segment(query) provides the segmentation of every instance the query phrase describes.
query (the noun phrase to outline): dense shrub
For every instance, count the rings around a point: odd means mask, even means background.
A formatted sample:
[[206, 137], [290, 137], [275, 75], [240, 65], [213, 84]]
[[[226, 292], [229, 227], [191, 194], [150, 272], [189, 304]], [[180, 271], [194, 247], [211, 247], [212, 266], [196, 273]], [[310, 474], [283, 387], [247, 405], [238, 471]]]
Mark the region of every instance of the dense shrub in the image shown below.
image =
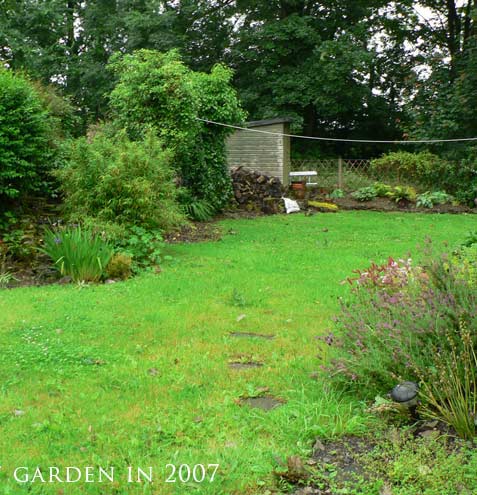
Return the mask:
[[231, 183], [226, 164], [225, 147], [225, 138], [232, 130], [214, 125], [207, 125], [196, 119], [201, 118], [232, 124], [244, 120], [235, 91], [230, 84], [232, 71], [220, 65], [213, 68], [210, 74], [192, 72], [184, 65], [176, 51], [163, 53], [147, 50], [141, 50], [131, 55], [118, 55], [112, 58], [110, 67], [119, 80], [110, 97], [114, 120], [127, 129], [132, 139], [140, 139], [145, 125], [152, 126], [166, 148], [171, 151], [174, 168], [180, 173], [183, 187], [187, 187], [194, 198], [207, 201], [215, 210], [222, 208], [231, 198]]
[[132, 271], [132, 257], [126, 254], [118, 252], [114, 254], [111, 258], [106, 268], [107, 276], [113, 279], [119, 279], [124, 280], [128, 279], [131, 275]]
[[372, 186], [368, 186], [370, 187], [363, 187], [357, 190], [351, 194], [352, 197], [358, 201], [363, 202], [371, 201], [377, 197], [377, 192], [375, 188]]
[[415, 201], [416, 197], [416, 192], [414, 188], [410, 186], [395, 186], [385, 195], [397, 203], [403, 202], [403, 201], [407, 202], [411, 202]]
[[112, 137], [99, 132], [90, 139], [82, 138], [72, 142], [67, 165], [57, 171], [64, 194], [65, 207], [75, 221], [89, 218], [105, 223], [109, 222], [125, 226], [135, 226], [147, 228], [168, 230], [183, 222], [183, 216], [176, 202], [177, 189], [169, 162], [169, 154], [163, 150], [162, 145], [152, 132], [147, 133], [142, 141], [131, 141], [123, 131]]
[[442, 174], [450, 164], [429, 152], [412, 153], [400, 151], [398, 152], [392, 152], [377, 159], [371, 160], [371, 169], [374, 174], [381, 179], [389, 178], [398, 180], [401, 182], [419, 185], [420, 184], [430, 187], [434, 185], [442, 179]]
[[43, 192], [47, 187], [47, 173], [52, 157], [50, 146], [50, 119], [48, 113], [42, 104], [42, 100], [30, 82], [24, 78], [4, 69], [0, 69], [0, 205], [12, 199], [28, 193]]
[[[381, 266], [373, 265], [367, 270], [359, 272], [357, 277], [351, 281], [355, 290], [351, 299], [343, 302], [341, 311], [336, 321], [337, 329], [323, 339], [332, 349], [332, 363], [327, 369], [337, 379], [348, 386], [360, 385], [354, 389], [367, 397], [388, 392], [398, 381], [405, 380], [420, 381], [422, 391], [422, 412], [429, 416], [434, 416], [450, 423], [464, 436], [469, 436], [467, 418], [463, 417], [464, 411], [475, 411], [477, 404], [476, 386], [477, 366], [475, 351], [477, 344], [477, 294], [471, 283], [471, 274], [466, 266], [454, 258], [444, 257], [430, 261], [424, 268], [412, 268], [410, 261], [391, 261]], [[443, 375], [445, 369], [448, 377], [445, 381]]]
[[64, 276], [70, 276], [74, 282], [97, 282], [105, 275], [107, 266], [113, 254], [111, 246], [99, 236], [95, 234], [90, 230], [77, 227], [54, 231], [46, 230], [44, 238], [44, 246], [43, 250], [52, 260], [56, 269]]
[[447, 203], [453, 200], [452, 196], [442, 191], [437, 191], [433, 192], [427, 191], [417, 196], [416, 204], [418, 207], [431, 208], [435, 205]]
[[397, 180], [402, 183], [426, 189], [440, 189], [455, 196], [460, 201], [466, 203], [472, 203], [477, 196], [477, 181], [476, 166], [477, 160], [470, 156], [466, 160], [452, 161], [445, 160], [427, 151], [416, 153], [404, 152], [393, 152], [371, 161], [371, 171], [379, 180]]

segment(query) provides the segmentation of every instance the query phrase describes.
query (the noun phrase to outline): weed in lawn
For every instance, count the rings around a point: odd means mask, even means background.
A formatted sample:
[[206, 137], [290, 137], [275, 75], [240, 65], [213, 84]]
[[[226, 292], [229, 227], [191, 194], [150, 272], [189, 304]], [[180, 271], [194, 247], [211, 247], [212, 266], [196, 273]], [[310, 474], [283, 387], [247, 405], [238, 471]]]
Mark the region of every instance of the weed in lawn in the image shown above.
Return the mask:
[[231, 303], [233, 306], [242, 308], [246, 306], [247, 304], [246, 300], [242, 293], [241, 293], [235, 288], [234, 287], [231, 298]]

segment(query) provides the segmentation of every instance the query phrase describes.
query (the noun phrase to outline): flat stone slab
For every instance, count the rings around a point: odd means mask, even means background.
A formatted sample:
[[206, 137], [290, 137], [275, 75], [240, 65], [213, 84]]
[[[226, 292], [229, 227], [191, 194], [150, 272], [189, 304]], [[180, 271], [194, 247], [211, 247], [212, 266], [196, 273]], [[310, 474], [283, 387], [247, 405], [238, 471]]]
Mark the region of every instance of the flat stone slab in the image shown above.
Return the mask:
[[245, 369], [258, 368], [263, 366], [264, 364], [260, 362], [250, 361], [248, 362], [231, 362], [229, 363], [229, 367], [235, 369]]
[[269, 411], [281, 406], [285, 403], [277, 398], [271, 397], [252, 397], [250, 398], [241, 399], [241, 403], [249, 406], [253, 408], [257, 408], [265, 411]]
[[230, 337], [243, 338], [258, 338], [262, 339], [271, 340], [275, 338], [275, 335], [271, 334], [262, 334], [250, 332], [229, 332]]

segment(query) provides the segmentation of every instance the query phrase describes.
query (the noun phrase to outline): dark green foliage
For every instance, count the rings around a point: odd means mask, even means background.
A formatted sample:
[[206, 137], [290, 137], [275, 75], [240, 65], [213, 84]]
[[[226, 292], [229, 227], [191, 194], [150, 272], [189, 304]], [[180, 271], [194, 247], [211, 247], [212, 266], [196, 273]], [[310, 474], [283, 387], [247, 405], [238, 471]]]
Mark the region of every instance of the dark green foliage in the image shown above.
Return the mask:
[[66, 209], [75, 221], [89, 217], [101, 222], [112, 222], [120, 225], [169, 230], [181, 223], [184, 219], [176, 202], [177, 190], [169, 163], [169, 153], [164, 151], [159, 140], [149, 131], [141, 141], [130, 141], [123, 131], [112, 138], [100, 132], [90, 139], [82, 138], [72, 142], [67, 165], [57, 172], [64, 195]]
[[440, 204], [444, 204], [450, 202], [453, 198], [448, 194], [442, 191], [430, 192], [428, 191], [424, 193], [417, 196], [416, 206], [420, 207], [431, 208], [435, 205]]
[[375, 190], [378, 197], [388, 197], [388, 194], [392, 191], [393, 187], [384, 183], [376, 182], [372, 185]]
[[352, 197], [358, 201], [363, 202], [371, 201], [377, 197], [377, 193], [375, 188], [372, 186], [368, 186], [370, 187], [364, 187], [359, 189], [351, 194]]
[[462, 241], [462, 246], [467, 247], [474, 246], [472, 245], [477, 244], [477, 231], [472, 231], [468, 232], [463, 242]]
[[0, 204], [29, 193], [43, 193], [48, 189], [47, 172], [51, 164], [52, 154], [50, 147], [50, 128], [51, 122], [39, 96], [29, 81], [19, 75], [15, 75], [10, 71], [0, 69]]
[[210, 204], [210, 203], [203, 199], [199, 199], [192, 197], [186, 190], [186, 193], [181, 195], [180, 200], [181, 205], [184, 211], [188, 218], [192, 220], [204, 222], [209, 220], [213, 218], [215, 212], [214, 208]]
[[450, 194], [454, 195], [459, 200], [465, 203], [471, 203], [477, 195], [477, 176], [475, 172], [475, 160], [470, 157], [466, 160], [452, 161], [443, 159], [438, 156], [427, 151], [412, 153], [400, 151], [387, 154], [378, 159], [372, 160], [371, 165], [372, 171], [377, 178], [396, 180], [405, 184], [411, 184], [423, 188], [441, 189]]
[[387, 197], [388, 197], [397, 203], [403, 202], [413, 202], [416, 198], [416, 192], [414, 188], [410, 186], [396, 186], [387, 193]]
[[174, 167], [181, 175], [182, 183], [194, 197], [206, 200], [215, 211], [221, 208], [228, 202], [231, 195], [231, 184], [226, 165], [225, 140], [231, 129], [205, 124], [196, 119], [201, 118], [228, 123], [239, 123], [244, 117], [234, 90], [230, 85], [231, 71], [223, 66], [215, 66], [210, 74], [192, 72], [182, 62], [177, 52], [173, 51], [164, 54], [141, 49], [133, 55], [117, 55], [111, 60], [110, 68], [120, 80], [110, 95], [115, 121], [127, 129], [132, 139], [140, 139], [145, 125], [153, 127], [166, 148], [171, 151]]
[[135, 226], [131, 226], [121, 238], [116, 238], [116, 246], [124, 253], [132, 257], [133, 263], [131, 267], [132, 271], [136, 272], [141, 269], [148, 268], [159, 265], [162, 259], [162, 251], [165, 244], [160, 230], [153, 230]]
[[111, 246], [98, 235], [93, 234], [91, 230], [76, 227], [53, 231], [47, 230], [44, 236], [44, 248], [42, 249], [52, 260], [56, 269], [59, 271], [62, 276], [70, 276], [74, 282], [97, 282], [104, 276], [106, 268], [110, 260], [113, 253]]

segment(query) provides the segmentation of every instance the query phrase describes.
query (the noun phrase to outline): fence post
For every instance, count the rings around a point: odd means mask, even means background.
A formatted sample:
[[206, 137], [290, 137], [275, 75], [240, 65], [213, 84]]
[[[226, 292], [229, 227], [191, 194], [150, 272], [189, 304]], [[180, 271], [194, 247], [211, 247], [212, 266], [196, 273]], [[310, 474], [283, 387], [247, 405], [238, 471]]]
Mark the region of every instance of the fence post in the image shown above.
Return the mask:
[[338, 187], [339, 189], [343, 189], [343, 162], [342, 157], [339, 157], [338, 160]]

